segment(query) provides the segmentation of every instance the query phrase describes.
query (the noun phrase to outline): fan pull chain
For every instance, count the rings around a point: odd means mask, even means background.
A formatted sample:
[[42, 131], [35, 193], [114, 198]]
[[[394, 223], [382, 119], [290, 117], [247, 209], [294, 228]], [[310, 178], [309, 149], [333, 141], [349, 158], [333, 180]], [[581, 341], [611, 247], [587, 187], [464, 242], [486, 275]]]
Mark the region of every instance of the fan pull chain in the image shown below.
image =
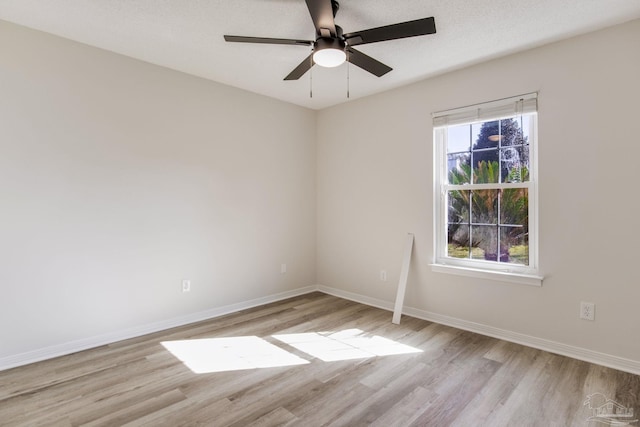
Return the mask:
[[310, 94], [310, 98], [313, 98], [313, 58], [314, 57], [310, 56]]
[[347, 54], [347, 99], [351, 98], [350, 97], [350, 62]]

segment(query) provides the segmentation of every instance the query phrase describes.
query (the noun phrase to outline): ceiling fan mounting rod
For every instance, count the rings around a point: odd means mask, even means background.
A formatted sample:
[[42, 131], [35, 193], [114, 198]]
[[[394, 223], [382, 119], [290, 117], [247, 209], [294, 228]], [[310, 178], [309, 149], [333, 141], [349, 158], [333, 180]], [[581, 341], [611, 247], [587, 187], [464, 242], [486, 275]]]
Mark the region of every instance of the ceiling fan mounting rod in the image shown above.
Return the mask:
[[[326, 38], [331, 38], [335, 37], [342, 38], [342, 32], [335, 23], [332, 23], [332, 26], [335, 26], [336, 34], [333, 34], [332, 28], [327, 28], [321, 27], [317, 29], [317, 38], [323, 37]], [[331, 0], [331, 7], [334, 20], [336, 16], [339, 9], [339, 3], [335, 0]]]

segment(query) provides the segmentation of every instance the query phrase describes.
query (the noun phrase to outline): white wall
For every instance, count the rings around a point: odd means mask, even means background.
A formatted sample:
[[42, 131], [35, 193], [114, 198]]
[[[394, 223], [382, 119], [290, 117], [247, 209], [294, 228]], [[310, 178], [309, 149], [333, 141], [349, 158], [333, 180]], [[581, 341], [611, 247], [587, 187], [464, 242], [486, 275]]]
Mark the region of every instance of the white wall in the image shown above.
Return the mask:
[[[372, 97], [321, 111], [318, 117], [318, 282], [322, 285], [377, 300], [394, 301], [406, 232], [415, 232], [416, 243], [405, 305], [432, 313], [633, 360], [640, 361], [640, 342], [637, 338], [640, 321], [640, 276], [637, 259], [640, 230], [636, 223], [638, 216], [638, 182], [640, 91], [640, 20], [478, 65]], [[539, 91], [540, 263], [545, 279], [542, 287], [516, 285], [432, 272], [428, 266], [433, 256], [432, 129], [430, 113], [535, 91]], [[578, 319], [580, 300], [596, 303], [596, 322]], [[385, 268], [389, 273], [388, 282], [379, 281], [379, 270]]]
[[[219, 307], [298, 289], [315, 283], [315, 186], [316, 182], [315, 112], [148, 64], [0, 21], [0, 318], [0, 358], [103, 335]], [[192, 292], [183, 295], [180, 290], [182, 279], [192, 280]], [[280, 264], [288, 263], [288, 273], [280, 275]]]

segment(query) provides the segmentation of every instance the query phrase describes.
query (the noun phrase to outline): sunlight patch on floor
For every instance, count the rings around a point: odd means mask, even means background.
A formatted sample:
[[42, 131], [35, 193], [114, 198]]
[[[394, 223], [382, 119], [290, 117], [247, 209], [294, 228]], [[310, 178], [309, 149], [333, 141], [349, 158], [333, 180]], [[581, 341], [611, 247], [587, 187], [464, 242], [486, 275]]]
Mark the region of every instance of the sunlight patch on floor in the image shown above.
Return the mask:
[[256, 336], [244, 336], [242, 337], [233, 337], [171, 341], [162, 342], [161, 344], [178, 359], [182, 361], [187, 367], [197, 374], [262, 368], [267, 368], [307, 364], [311, 363]]
[[[161, 343], [164, 347], [196, 374], [263, 368], [303, 365], [311, 362], [256, 336], [231, 337], [167, 341]], [[418, 353], [423, 351], [380, 336], [370, 335], [359, 329], [348, 329], [337, 332], [316, 332], [273, 335], [273, 338], [313, 357], [328, 362], [405, 354]]]
[[418, 353], [423, 351], [380, 336], [370, 336], [360, 329], [349, 329], [338, 332], [317, 332], [279, 335], [274, 335], [273, 337], [297, 349], [326, 362], [335, 361], [367, 358], [377, 356], [383, 356]]

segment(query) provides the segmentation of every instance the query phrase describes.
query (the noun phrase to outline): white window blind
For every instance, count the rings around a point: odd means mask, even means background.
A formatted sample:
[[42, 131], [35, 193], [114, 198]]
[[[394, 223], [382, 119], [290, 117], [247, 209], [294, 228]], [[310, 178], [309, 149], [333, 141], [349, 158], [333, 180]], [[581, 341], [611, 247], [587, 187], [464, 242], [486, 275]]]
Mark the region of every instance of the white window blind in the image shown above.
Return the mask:
[[494, 120], [524, 114], [537, 112], [537, 93], [531, 93], [529, 94], [503, 99], [481, 104], [474, 105], [433, 113], [433, 123], [434, 127], [440, 127], [466, 123]]

